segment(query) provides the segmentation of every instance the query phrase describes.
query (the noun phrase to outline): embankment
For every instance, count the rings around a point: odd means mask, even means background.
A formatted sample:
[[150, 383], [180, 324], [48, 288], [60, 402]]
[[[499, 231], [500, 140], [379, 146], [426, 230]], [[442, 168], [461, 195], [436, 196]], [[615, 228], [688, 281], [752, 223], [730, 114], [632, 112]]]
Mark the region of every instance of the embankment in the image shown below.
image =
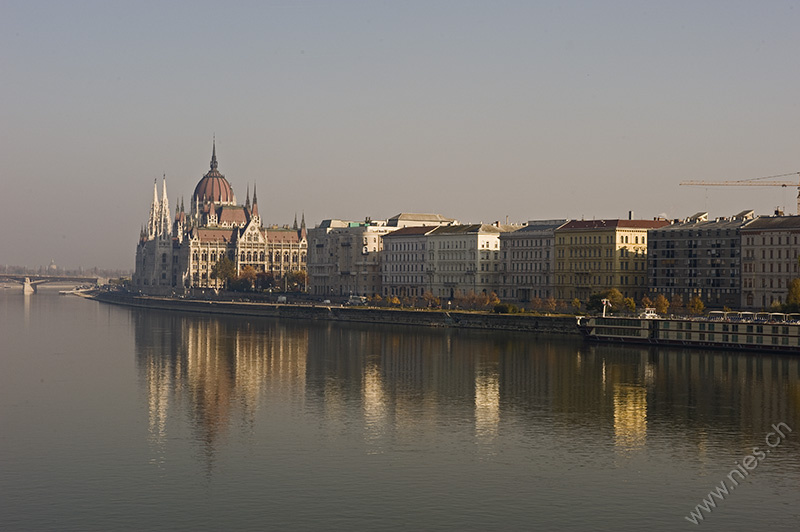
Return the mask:
[[566, 335], [579, 335], [574, 317], [558, 317], [511, 314], [501, 314], [436, 310], [438, 311], [312, 305], [259, 303], [235, 301], [211, 301], [207, 300], [163, 298], [147, 296], [137, 296], [111, 292], [99, 292], [91, 297], [97, 301], [148, 309], [241, 316], [252, 316], [284, 319], [315, 320], [420, 326], [520, 331]]

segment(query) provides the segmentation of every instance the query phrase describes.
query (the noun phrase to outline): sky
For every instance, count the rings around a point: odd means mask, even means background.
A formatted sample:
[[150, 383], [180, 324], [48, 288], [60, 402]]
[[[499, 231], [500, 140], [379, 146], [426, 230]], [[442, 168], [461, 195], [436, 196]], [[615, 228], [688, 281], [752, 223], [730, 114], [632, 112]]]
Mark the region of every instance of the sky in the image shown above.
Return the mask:
[[724, 217], [746, 209], [769, 215], [778, 206], [795, 213], [797, 188], [679, 187], [681, 180], [735, 180], [800, 171], [800, 2], [780, 1], [403, 1], [113, 2], [0, 0], [0, 156], [4, 165], [0, 198], [0, 264], [36, 267], [55, 261], [59, 266], [132, 269], [140, 227], [147, 221], [154, 180], [166, 176], [171, 207], [183, 197], [187, 204], [197, 182], [208, 170], [214, 137], [220, 168], [243, 203], [248, 185], [257, 184], [260, 213], [265, 223], [287, 224], [304, 213], [309, 227], [329, 218], [384, 219], [400, 212], [435, 212], [467, 222], [569, 218], [619, 218], [686, 217], [701, 210]]

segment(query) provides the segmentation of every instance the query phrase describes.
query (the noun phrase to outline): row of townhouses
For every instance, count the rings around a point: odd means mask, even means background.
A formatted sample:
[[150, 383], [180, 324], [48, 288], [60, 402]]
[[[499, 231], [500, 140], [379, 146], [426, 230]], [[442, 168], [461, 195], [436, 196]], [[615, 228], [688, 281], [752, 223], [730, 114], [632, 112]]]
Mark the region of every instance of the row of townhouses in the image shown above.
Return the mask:
[[630, 212], [627, 219], [581, 220], [533, 220], [523, 224], [465, 224], [438, 214], [402, 213], [385, 220], [352, 221], [329, 219], [308, 230], [304, 222], [281, 226], [263, 224], [254, 184], [252, 200], [248, 189], [244, 205], [237, 202], [231, 185], [219, 171], [214, 145], [209, 170], [196, 185], [187, 210], [182, 200], [172, 216], [164, 181], [160, 198], [155, 184], [147, 224], [141, 229], [132, 284], [135, 289], [151, 293], [173, 293], [198, 288], [221, 288], [224, 281], [213, 274], [214, 266], [224, 258], [230, 260], [237, 274], [250, 270], [278, 280], [294, 272], [308, 271], [308, 292], [321, 297], [360, 295], [454, 298], [460, 295], [493, 293], [503, 300], [526, 302], [535, 300], [586, 301], [593, 294], [613, 287], [638, 302], [646, 295], [682, 296], [685, 302], [697, 295], [708, 307], [758, 309], [785, 302], [791, 280], [798, 276], [800, 216], [755, 216], [752, 210], [711, 220], [705, 211], [682, 220], [636, 220]]
[[699, 213], [682, 220], [635, 220], [631, 213], [627, 219], [583, 220], [533, 220], [523, 224], [462, 224], [440, 215], [403, 213], [387, 220], [357, 222], [329, 219], [309, 231], [309, 285], [311, 293], [320, 296], [374, 295], [406, 297], [432, 296], [444, 299], [470, 294], [496, 294], [500, 299], [525, 303], [533, 300], [586, 301], [593, 294], [612, 287], [638, 302], [647, 295], [681, 296], [686, 303], [696, 295], [710, 308], [768, 308], [771, 304], [784, 302], [792, 279], [798, 276], [800, 216], [755, 216], [752, 210], [710, 220], [707, 213]]

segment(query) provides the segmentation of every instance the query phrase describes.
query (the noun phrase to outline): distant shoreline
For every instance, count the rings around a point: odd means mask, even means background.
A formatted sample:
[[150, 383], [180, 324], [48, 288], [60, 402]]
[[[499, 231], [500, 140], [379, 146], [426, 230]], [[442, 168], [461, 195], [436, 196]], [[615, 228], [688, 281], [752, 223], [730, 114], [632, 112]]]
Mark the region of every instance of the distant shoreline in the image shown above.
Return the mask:
[[300, 320], [328, 321], [433, 327], [514, 331], [575, 336], [580, 335], [575, 318], [570, 316], [539, 316], [520, 314], [499, 314], [495, 313], [421, 309], [417, 310], [332, 305], [271, 303], [170, 298], [98, 291], [84, 296], [99, 302], [148, 309], [221, 315], [261, 317]]

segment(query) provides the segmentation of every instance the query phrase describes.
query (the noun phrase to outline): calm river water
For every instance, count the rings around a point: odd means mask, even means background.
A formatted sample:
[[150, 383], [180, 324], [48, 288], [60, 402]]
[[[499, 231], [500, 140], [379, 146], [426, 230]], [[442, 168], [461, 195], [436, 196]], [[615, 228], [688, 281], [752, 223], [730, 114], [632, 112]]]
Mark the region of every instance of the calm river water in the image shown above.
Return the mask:
[[[795, 530], [800, 514], [800, 357], [683, 350], [586, 346], [581, 340], [508, 333], [235, 319], [136, 310], [97, 303], [44, 288], [30, 297], [15, 289], [0, 290], [0, 530], [632, 530]], [[705, 512], [695, 508], [710, 491], [733, 480], [739, 483]], [[691, 511], [704, 514], [699, 526], [687, 521]]]

